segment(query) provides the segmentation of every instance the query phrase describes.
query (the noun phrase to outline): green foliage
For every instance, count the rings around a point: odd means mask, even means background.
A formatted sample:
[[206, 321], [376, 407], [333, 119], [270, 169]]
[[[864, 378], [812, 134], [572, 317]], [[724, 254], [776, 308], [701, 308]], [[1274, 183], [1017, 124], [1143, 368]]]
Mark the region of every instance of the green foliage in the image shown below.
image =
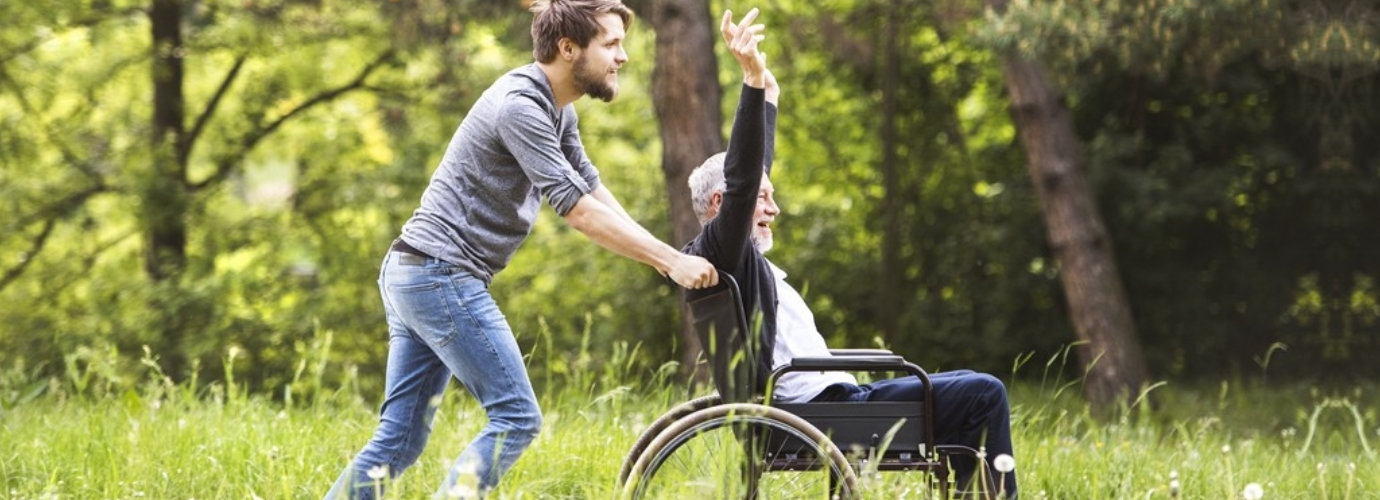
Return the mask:
[[[1380, 149], [1365, 134], [1376, 122], [1376, 14], [1364, 1], [1191, 0], [1012, 2], [1007, 16], [981, 15], [977, 1], [894, 2], [831, 1], [764, 4], [772, 66], [783, 85], [775, 180], [782, 209], [772, 258], [808, 296], [822, 330], [836, 346], [886, 345], [933, 368], [970, 367], [999, 372], [1021, 353], [1056, 351], [1071, 338], [1055, 267], [1007, 110], [999, 55], [1011, 50], [1046, 61], [1067, 92], [1152, 371], [1178, 378], [1263, 375], [1344, 379], [1343, 372], [1376, 375], [1377, 306], [1375, 245]], [[170, 379], [234, 380], [250, 393], [313, 403], [342, 383], [377, 389], [382, 375], [385, 330], [375, 282], [382, 253], [411, 212], [454, 129], [479, 93], [503, 72], [530, 60], [526, 12], [503, 0], [383, 2], [247, 2], [190, 1], [183, 15], [186, 128], [200, 127], [185, 160], [186, 204], [169, 205], [187, 230], [187, 267], [172, 280], [155, 280], [145, 271], [149, 221], [169, 180], [156, 171], [147, 1], [0, 3], [0, 203], [0, 366], [27, 377], [53, 376], [85, 396], [105, 392], [96, 381], [140, 377], [144, 357], [183, 357], [193, 362]], [[493, 289], [533, 366], [537, 385], [618, 365], [648, 371], [680, 358], [676, 290], [651, 270], [593, 246], [548, 210]], [[606, 183], [635, 217], [662, 238], [670, 233], [650, 85], [654, 34], [641, 22], [631, 32], [620, 100], [578, 102], [584, 140]], [[899, 252], [898, 333], [882, 334], [881, 245], [891, 236]], [[886, 72], [895, 71], [898, 176], [884, 186], [880, 140]], [[731, 116], [739, 77], [729, 58], [719, 58], [726, 116]], [[895, 23], [900, 61], [885, 60], [887, 22]], [[14, 387], [0, 401], [13, 404], [49, 388]], [[884, 202], [898, 203], [899, 227], [884, 227]], [[173, 320], [183, 339], [173, 344], [162, 333]], [[588, 346], [624, 346], [625, 358]], [[332, 361], [303, 365], [307, 352]]]
[[1289, 347], [1276, 361], [1274, 370], [1337, 381], [1376, 374], [1365, 352], [1373, 351], [1377, 340], [1372, 283], [1380, 268], [1367, 256], [1378, 230], [1374, 216], [1380, 153], [1366, 137], [1378, 118], [1374, 88], [1380, 63], [1375, 7], [1367, 2], [1327, 1], [1154, 0], [1131, 2], [1012, 2], [1007, 16], [990, 16], [981, 36], [987, 46], [1047, 62], [1060, 82], [1067, 86], [1079, 134], [1087, 146], [1088, 161], [1152, 366], [1173, 375], [1252, 370], [1250, 358], [1279, 342]]

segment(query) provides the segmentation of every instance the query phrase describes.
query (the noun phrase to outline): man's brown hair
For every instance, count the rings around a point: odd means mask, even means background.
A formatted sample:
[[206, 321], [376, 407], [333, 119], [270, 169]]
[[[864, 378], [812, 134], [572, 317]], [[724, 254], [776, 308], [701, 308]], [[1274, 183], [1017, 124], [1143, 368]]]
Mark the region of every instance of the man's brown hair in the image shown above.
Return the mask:
[[559, 39], [568, 38], [582, 48], [587, 47], [590, 41], [601, 32], [602, 28], [597, 22], [597, 18], [608, 13], [616, 14], [621, 18], [625, 30], [629, 27], [633, 16], [632, 11], [619, 0], [536, 0], [529, 10], [535, 14], [530, 28], [534, 46], [533, 55], [538, 62], [548, 63], [555, 59], [559, 52]]

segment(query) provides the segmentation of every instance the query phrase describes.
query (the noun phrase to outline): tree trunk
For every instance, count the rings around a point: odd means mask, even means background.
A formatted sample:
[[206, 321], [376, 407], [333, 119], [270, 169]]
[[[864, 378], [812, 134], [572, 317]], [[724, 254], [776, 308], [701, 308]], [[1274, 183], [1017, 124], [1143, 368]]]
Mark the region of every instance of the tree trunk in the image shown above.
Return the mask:
[[153, 166], [142, 187], [141, 214], [144, 227], [144, 256], [146, 273], [156, 286], [152, 305], [159, 317], [158, 326], [162, 341], [157, 353], [164, 359], [164, 369], [174, 377], [180, 377], [185, 366], [178, 301], [174, 289], [186, 265], [186, 222], [183, 218], [189, 206], [190, 190], [185, 177], [187, 161], [185, 118], [183, 47], [181, 26], [182, 6], [179, 0], [154, 0], [149, 12], [152, 40], [153, 122], [151, 144]]
[[[1059, 269], [1074, 329], [1080, 341], [1079, 356], [1087, 372], [1085, 394], [1095, 408], [1107, 409], [1120, 397], [1134, 397], [1147, 378], [1145, 363], [1123, 286], [1120, 280], [1111, 245], [1081, 164], [1082, 159], [1070, 114], [1040, 63], [1008, 53], [1004, 66], [1013, 117], [1028, 159], [1028, 169], [1036, 190], [1048, 233], [1050, 245]], [[1004, 12], [1006, 0], [988, 0], [996, 12]]]
[[[654, 104], [659, 123], [663, 152], [662, 163], [673, 228], [672, 245], [679, 248], [700, 232], [701, 227], [692, 210], [687, 182], [689, 175], [704, 159], [725, 149], [721, 129], [723, 120], [720, 105], [723, 92], [718, 81], [718, 69], [714, 50], [716, 38], [707, 0], [658, 0], [644, 3], [651, 14], [647, 16], [656, 32], [656, 62], [652, 76]], [[694, 373], [701, 373], [694, 366], [701, 349], [687, 314], [682, 314], [684, 349], [682, 360]]]

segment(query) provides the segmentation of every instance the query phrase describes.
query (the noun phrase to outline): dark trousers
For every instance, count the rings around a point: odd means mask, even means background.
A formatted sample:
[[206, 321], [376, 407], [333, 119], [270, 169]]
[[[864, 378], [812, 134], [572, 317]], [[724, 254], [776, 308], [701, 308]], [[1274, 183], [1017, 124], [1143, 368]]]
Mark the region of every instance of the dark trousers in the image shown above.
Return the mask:
[[[994, 376], [969, 370], [958, 370], [931, 374], [934, 402], [933, 414], [936, 444], [964, 445], [977, 449], [984, 446], [988, 463], [999, 454], [1014, 455], [1010, 427], [1010, 414], [1006, 390], [1002, 382]], [[825, 390], [813, 401], [919, 401], [923, 399], [923, 387], [918, 377], [908, 376], [873, 382], [865, 385], [837, 384]], [[965, 456], [956, 456], [951, 459], [957, 482], [961, 486], [967, 485], [975, 473], [977, 461]], [[1007, 473], [1005, 478], [999, 477], [994, 470], [989, 470], [995, 482], [1004, 487], [1009, 497], [1015, 498], [1016, 480], [1014, 471]]]

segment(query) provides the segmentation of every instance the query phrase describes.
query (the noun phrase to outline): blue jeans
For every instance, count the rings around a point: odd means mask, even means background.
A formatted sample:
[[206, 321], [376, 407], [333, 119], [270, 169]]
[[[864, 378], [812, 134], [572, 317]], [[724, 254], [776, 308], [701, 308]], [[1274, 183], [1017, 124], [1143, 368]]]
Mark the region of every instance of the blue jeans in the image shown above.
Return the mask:
[[541, 414], [517, 344], [508, 323], [481, 280], [447, 262], [392, 251], [384, 259], [379, 280], [389, 331], [389, 345], [384, 397], [378, 425], [372, 437], [336, 481], [325, 498], [371, 499], [382, 495], [384, 485], [416, 461], [428, 441], [434, 415], [450, 378], [454, 376], [479, 400], [490, 421], [454, 462], [437, 494], [461, 493], [465, 497], [484, 495], [514, 463], [539, 432]]
[[[958, 370], [931, 374], [934, 402], [933, 414], [936, 444], [953, 444], [964, 445], [977, 449], [984, 446], [988, 463], [999, 454], [1014, 455], [1010, 427], [1010, 415], [1006, 389], [1000, 380], [990, 375], [969, 370]], [[923, 387], [918, 377], [909, 376], [878, 381], [866, 385], [837, 384], [830, 387], [814, 401], [919, 401], [923, 399]], [[951, 457], [957, 484], [964, 486], [972, 479], [977, 465], [973, 459], [962, 455]], [[1001, 479], [993, 469], [991, 476], [1005, 488], [1010, 499], [1016, 497], [1016, 479], [1014, 470]]]

